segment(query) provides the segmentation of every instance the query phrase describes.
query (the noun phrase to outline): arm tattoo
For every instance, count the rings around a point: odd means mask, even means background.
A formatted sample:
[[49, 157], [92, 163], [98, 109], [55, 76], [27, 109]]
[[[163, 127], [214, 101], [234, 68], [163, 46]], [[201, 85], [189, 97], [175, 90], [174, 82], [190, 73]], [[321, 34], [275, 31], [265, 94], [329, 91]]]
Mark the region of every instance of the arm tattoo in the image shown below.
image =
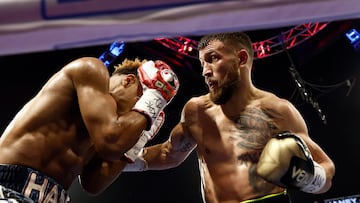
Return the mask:
[[179, 142], [179, 147], [178, 147], [175, 149], [173, 150], [176, 152], [180, 152], [184, 153], [185, 152], [189, 152], [192, 148], [192, 144], [190, 140], [189, 142], [189, 138], [188, 140], [184, 135], [181, 135]]

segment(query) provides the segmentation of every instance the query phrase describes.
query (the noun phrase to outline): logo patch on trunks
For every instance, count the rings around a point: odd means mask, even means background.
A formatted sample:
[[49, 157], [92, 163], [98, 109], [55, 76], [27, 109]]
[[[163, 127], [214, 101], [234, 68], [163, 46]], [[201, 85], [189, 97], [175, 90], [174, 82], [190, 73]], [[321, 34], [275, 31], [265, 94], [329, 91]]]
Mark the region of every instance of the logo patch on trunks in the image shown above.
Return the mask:
[[62, 187], [57, 184], [56, 184], [51, 180], [33, 171], [29, 173], [28, 177], [23, 193], [24, 195], [29, 197], [38, 202], [43, 203], [50, 203], [48, 202], [55, 203], [66, 202], [67, 198], [66, 192]]

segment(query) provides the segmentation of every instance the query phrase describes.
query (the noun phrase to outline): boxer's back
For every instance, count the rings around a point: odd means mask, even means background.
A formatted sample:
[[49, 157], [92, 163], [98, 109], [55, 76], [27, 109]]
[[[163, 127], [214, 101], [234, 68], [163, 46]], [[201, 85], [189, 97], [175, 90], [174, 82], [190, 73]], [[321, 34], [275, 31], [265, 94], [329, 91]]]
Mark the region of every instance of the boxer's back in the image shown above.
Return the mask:
[[51, 78], [34, 98], [27, 103], [11, 122], [2, 135], [0, 139], [0, 164], [15, 164], [27, 166], [37, 170], [55, 179], [67, 189], [74, 179], [82, 169], [82, 166], [88, 162], [94, 152], [89, 136], [83, 123], [77, 101], [76, 91], [70, 78], [63, 69]]

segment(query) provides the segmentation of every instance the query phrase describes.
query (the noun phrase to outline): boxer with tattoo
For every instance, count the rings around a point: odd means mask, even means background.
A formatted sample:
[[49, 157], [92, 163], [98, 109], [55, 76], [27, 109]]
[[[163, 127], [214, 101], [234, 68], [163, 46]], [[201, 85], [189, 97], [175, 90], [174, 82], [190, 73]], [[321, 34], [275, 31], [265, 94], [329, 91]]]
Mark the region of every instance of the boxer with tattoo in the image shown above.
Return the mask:
[[250, 38], [245, 33], [222, 33], [203, 36], [198, 45], [199, 59], [203, 68], [202, 72], [209, 89], [208, 94], [192, 98], [185, 104], [182, 113], [181, 121], [175, 126], [166, 142], [145, 148], [134, 164], [127, 165], [126, 170], [161, 170], [175, 167], [182, 163], [195, 148], [197, 150], [201, 175], [204, 202], [208, 203], [271, 202], [282, 203], [291, 201], [286, 192], [288, 188], [295, 188], [308, 193], [324, 193], [330, 189], [335, 169], [333, 162], [318, 144], [310, 138], [306, 124], [300, 113], [289, 101], [254, 86], [251, 76], [253, 61], [253, 50]]

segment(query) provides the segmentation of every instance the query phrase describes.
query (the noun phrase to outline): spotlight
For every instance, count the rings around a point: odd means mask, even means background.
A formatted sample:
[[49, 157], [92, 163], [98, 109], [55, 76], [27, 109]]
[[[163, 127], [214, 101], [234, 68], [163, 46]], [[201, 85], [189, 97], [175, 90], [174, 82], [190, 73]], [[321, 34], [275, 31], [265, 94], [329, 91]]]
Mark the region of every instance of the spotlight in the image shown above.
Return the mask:
[[125, 44], [124, 41], [115, 41], [110, 45], [109, 49], [103, 52], [99, 59], [103, 61], [106, 67], [109, 67], [110, 64], [115, 61], [118, 56], [123, 52]]
[[345, 34], [348, 39], [349, 40], [351, 44], [358, 42], [360, 40], [360, 36], [359, 32], [355, 29], [352, 29], [350, 30]]
[[350, 29], [349, 31], [345, 33], [345, 35], [352, 45], [355, 50], [359, 50], [360, 48], [360, 36], [359, 32], [355, 29]]

